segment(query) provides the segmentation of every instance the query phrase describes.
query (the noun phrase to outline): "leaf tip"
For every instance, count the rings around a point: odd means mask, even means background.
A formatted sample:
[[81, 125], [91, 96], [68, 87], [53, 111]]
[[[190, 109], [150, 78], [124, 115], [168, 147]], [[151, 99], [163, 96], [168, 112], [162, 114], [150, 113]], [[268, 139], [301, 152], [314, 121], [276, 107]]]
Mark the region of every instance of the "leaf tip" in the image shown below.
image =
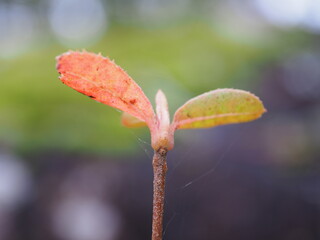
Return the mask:
[[166, 99], [166, 97], [164, 93], [161, 89], [159, 89], [156, 94], [156, 102], [160, 101], [160, 102], [164, 99]]
[[169, 125], [170, 121], [170, 117], [169, 116], [167, 99], [164, 93], [159, 89], [156, 95], [156, 111], [158, 118], [161, 123], [162, 124], [167, 125], [165, 126]]

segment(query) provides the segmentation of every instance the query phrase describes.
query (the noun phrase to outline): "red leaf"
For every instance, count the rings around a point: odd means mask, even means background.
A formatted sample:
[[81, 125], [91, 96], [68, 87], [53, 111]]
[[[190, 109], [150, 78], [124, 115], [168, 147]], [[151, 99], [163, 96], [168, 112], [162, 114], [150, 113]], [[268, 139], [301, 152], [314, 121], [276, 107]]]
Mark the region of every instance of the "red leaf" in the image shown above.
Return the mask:
[[84, 52], [74, 52], [70, 51], [57, 57], [57, 69], [60, 75], [60, 80], [65, 84], [81, 93], [86, 95], [95, 100], [119, 109], [132, 115], [141, 120], [146, 122], [150, 129], [154, 128], [156, 118], [152, 106], [150, 102], [141, 89], [126, 72], [109, 59], [93, 53]]

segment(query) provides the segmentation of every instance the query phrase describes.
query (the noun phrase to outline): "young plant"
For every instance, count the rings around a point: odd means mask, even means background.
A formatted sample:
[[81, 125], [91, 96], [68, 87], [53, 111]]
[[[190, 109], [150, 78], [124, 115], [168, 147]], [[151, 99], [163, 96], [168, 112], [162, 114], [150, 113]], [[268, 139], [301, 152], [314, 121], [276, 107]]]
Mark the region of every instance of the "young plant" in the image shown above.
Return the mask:
[[163, 228], [162, 224], [163, 220], [165, 185], [165, 177], [167, 169], [166, 158], [167, 152], [174, 147], [174, 133], [177, 129], [198, 128], [207, 128], [225, 124], [247, 122], [258, 118], [266, 111], [261, 101], [254, 95], [246, 91], [233, 89], [220, 89], [211, 91], [198, 96], [188, 101], [175, 112], [172, 123], [170, 120], [167, 99], [163, 92], [159, 90], [156, 95], [156, 111], [155, 113], [149, 100], [134, 80], [122, 69], [109, 59], [93, 53], [85, 52], [76, 52], [70, 51], [57, 57], [57, 69], [60, 75], [60, 79], [63, 83], [95, 100], [123, 111], [122, 120], [123, 125], [130, 127], [148, 126], [151, 134], [151, 145], [154, 150], [153, 165], [154, 176], [153, 187], [153, 207], [152, 240], [161, 240]]

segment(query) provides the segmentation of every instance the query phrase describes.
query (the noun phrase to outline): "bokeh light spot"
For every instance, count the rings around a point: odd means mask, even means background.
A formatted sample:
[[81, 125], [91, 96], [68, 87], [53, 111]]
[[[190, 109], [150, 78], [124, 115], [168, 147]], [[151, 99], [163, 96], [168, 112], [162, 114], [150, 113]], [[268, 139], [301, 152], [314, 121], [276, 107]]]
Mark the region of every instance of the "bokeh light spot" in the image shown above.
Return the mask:
[[106, 13], [102, 3], [100, 0], [52, 0], [49, 18], [50, 23], [53, 31], [61, 43], [67, 46], [78, 47], [85, 47], [95, 42], [105, 33], [106, 27]]
[[0, 58], [4, 59], [11, 58], [17, 56], [26, 51], [33, 42], [36, 36], [35, 25], [36, 19], [34, 14], [32, 10], [27, 6], [22, 4], [12, 3], [8, 4], [4, 3], [0, 3]]
[[254, 3], [257, 8], [266, 19], [272, 23], [276, 25], [287, 27], [293, 26], [297, 25], [302, 22], [307, 12], [309, 6], [310, 0], [280, 0], [282, 1], [276, 0], [255, 0]]

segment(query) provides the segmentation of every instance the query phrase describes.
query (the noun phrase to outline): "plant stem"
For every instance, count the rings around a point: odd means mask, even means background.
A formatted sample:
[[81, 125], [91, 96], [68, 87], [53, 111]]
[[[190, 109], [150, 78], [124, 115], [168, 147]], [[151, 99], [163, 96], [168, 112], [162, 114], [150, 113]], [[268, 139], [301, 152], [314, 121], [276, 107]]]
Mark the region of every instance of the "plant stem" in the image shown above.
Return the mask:
[[166, 155], [167, 157], [167, 150], [163, 148], [158, 149], [160, 150], [154, 152], [153, 163], [154, 178], [153, 185], [153, 211], [152, 234], [152, 240], [162, 240], [163, 222], [164, 203], [165, 189], [165, 177], [167, 170]]

